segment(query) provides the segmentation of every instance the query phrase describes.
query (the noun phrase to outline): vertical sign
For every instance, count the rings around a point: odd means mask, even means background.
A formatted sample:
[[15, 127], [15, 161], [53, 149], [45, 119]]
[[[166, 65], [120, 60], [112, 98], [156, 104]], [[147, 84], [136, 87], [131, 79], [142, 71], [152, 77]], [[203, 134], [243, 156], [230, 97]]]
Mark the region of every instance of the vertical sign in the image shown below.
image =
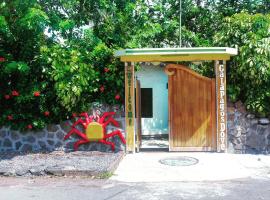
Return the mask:
[[217, 151], [220, 152], [226, 152], [227, 148], [227, 117], [226, 88], [226, 61], [220, 60], [222, 61], [215, 61], [216, 81], [216, 88], [217, 112]]
[[135, 111], [134, 104], [134, 64], [129, 62], [127, 63], [126, 61], [125, 66], [125, 114], [126, 130], [127, 152], [134, 152], [135, 150], [135, 141], [134, 116], [134, 109]]

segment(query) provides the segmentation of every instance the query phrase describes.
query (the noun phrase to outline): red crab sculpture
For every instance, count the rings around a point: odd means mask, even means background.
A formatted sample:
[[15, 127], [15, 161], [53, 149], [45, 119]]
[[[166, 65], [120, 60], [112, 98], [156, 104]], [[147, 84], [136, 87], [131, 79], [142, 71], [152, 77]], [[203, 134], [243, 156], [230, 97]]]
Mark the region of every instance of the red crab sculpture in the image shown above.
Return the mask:
[[[106, 132], [106, 128], [109, 124], [113, 124], [114, 126], [119, 127], [119, 123], [113, 118], [113, 115], [115, 115], [115, 112], [106, 112], [100, 117], [98, 114], [96, 117], [92, 116], [88, 116], [88, 114], [86, 113], [81, 113], [79, 119], [73, 123], [72, 128], [69, 132], [65, 135], [64, 140], [68, 139], [72, 134], [74, 134], [78, 135], [81, 139], [74, 144], [74, 150], [78, 150], [78, 149], [80, 145], [95, 141], [95, 142], [99, 142], [108, 145], [110, 145], [113, 152], [115, 149], [115, 144], [112, 142], [106, 140], [117, 135], [121, 140], [123, 144], [127, 144], [126, 143], [125, 139], [119, 129], [107, 134]], [[81, 132], [78, 128], [75, 128], [79, 125], [82, 125], [85, 130], [85, 132]]]

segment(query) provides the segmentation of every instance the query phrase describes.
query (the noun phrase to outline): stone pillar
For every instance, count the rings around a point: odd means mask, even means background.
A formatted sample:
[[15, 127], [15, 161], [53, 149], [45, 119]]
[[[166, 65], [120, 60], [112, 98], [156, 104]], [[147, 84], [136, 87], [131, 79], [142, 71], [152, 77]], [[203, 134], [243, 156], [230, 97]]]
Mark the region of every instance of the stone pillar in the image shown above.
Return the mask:
[[126, 145], [126, 151], [134, 153], [135, 151], [135, 131], [134, 122], [135, 116], [134, 111], [135, 113], [134, 94], [134, 63], [128, 62], [126, 62], [125, 65], [125, 112], [126, 132], [126, 140], [127, 144]]
[[216, 111], [217, 121], [216, 119], [217, 125], [217, 152], [227, 152], [227, 107], [226, 86], [226, 61], [224, 60], [218, 60], [220, 61], [215, 61], [216, 85]]

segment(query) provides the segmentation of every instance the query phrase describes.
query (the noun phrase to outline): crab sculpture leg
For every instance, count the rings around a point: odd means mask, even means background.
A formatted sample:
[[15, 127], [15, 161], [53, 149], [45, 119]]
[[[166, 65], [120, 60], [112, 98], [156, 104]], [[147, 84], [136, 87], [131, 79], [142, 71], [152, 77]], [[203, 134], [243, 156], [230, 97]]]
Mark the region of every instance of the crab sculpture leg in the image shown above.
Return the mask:
[[103, 125], [104, 138], [101, 140], [98, 141], [104, 144], [109, 145], [110, 145], [113, 152], [115, 149], [115, 144], [113, 142], [107, 141], [108, 138], [116, 136], [116, 135], [119, 136], [119, 137], [123, 144], [126, 144], [125, 138], [123, 137], [121, 132], [118, 130], [112, 132], [108, 134], [106, 134], [106, 128], [110, 123], [117, 127], [119, 127], [119, 123], [111, 116], [115, 115], [115, 112], [107, 112], [106, 114], [105, 112], [98, 122]]
[[112, 151], [115, 151], [115, 144], [113, 142], [107, 141], [108, 138], [116, 136], [116, 135], [119, 136], [119, 137], [123, 144], [126, 144], [125, 138], [123, 137], [121, 132], [119, 130], [115, 130], [117, 131], [114, 131], [108, 134], [103, 138], [105, 139], [100, 140], [101, 143], [106, 144], [111, 146]]
[[93, 121], [93, 117], [91, 116], [90, 118], [86, 112], [85, 113], [81, 113], [80, 116], [85, 118], [85, 120], [84, 120], [81, 118], [78, 119], [72, 126], [73, 128], [80, 124], [86, 129], [88, 124], [92, 122]]
[[[104, 129], [108, 124], [112, 123], [114, 126], [119, 127], [119, 123], [114, 119], [113, 119], [112, 115], [114, 115], [117, 113], [113, 112], [107, 112], [106, 114], [105, 112], [98, 122], [102, 124], [103, 124]], [[105, 123], [106, 118], [108, 118], [108, 119]]]
[[74, 150], [76, 150], [77, 152], [79, 145], [90, 142], [90, 141], [86, 136], [85, 134], [81, 132], [77, 129], [76, 128], [72, 128], [64, 138], [64, 140], [68, 139], [72, 134], [75, 134], [82, 138], [81, 140], [77, 141], [74, 145]]

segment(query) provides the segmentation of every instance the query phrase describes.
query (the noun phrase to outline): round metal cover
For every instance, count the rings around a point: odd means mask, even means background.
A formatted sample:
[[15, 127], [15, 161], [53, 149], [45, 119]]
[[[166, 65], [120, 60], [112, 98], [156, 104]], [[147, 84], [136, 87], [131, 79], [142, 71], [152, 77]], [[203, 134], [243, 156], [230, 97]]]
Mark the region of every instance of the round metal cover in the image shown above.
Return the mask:
[[200, 161], [197, 159], [192, 157], [180, 156], [178, 157], [174, 157], [166, 158], [159, 160], [160, 163], [165, 165], [174, 166], [188, 166], [197, 164]]

